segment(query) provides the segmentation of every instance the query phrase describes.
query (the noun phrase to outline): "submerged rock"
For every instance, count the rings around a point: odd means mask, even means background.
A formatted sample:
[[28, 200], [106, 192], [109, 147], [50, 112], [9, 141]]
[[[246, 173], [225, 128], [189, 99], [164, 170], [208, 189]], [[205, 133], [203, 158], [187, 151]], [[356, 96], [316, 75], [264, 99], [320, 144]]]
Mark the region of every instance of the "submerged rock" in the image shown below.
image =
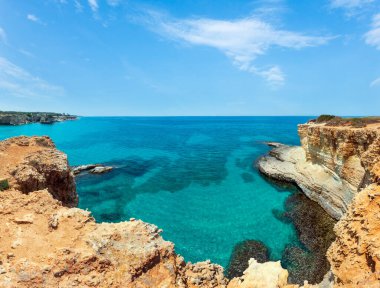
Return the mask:
[[78, 175], [82, 173], [82, 172], [86, 172], [86, 171], [92, 174], [101, 174], [112, 171], [113, 169], [113, 167], [109, 166], [105, 166], [102, 164], [87, 164], [89, 165], [84, 165], [73, 167], [72, 170], [74, 174], [74, 175]]
[[99, 166], [94, 168], [89, 171], [92, 174], [101, 174], [109, 172], [113, 170], [113, 167], [109, 166]]
[[336, 221], [331, 217], [315, 202], [309, 199], [301, 193], [297, 192], [286, 199], [285, 209], [285, 213], [278, 210], [273, 211], [276, 218], [287, 223], [293, 223], [297, 232], [300, 243], [300, 245], [294, 244], [286, 247], [282, 255], [281, 262], [284, 268], [288, 269], [290, 283], [298, 284], [302, 285], [305, 279], [314, 284], [321, 282], [323, 278], [330, 268], [329, 262], [325, 256], [328, 248], [335, 239], [334, 228]]
[[257, 262], [262, 263], [269, 261], [269, 251], [263, 242], [254, 240], [247, 240], [240, 243], [236, 244], [232, 253], [228, 266], [226, 273], [227, 277], [231, 279], [235, 277], [239, 277], [243, 275], [243, 273], [248, 267], [248, 263], [251, 258], [254, 258]]

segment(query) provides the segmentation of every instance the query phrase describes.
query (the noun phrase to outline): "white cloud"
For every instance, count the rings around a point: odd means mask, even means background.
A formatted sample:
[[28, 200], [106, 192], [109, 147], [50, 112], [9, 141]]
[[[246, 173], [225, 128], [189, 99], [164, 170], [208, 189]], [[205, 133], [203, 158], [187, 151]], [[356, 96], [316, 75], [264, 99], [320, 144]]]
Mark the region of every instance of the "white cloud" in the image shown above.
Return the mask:
[[0, 27], [0, 42], [5, 43], [3, 44], [7, 44], [7, 36], [4, 29]]
[[114, 6], [114, 7], [119, 5], [121, 1], [122, 0], [107, 0], [108, 5], [113, 6]]
[[0, 56], [0, 93], [3, 95], [14, 97], [28, 98], [33, 99], [49, 98], [64, 95], [64, 88], [50, 84], [44, 80], [34, 76], [25, 70], [4, 58]]
[[374, 80], [370, 83], [370, 87], [372, 87], [379, 86], [380, 84], [380, 77]]
[[374, 2], [374, 0], [331, 0], [330, 3], [331, 7], [334, 8], [341, 8], [350, 9], [359, 8], [364, 6], [367, 4]]
[[264, 21], [258, 18], [253, 17], [234, 20], [219, 20], [203, 18], [193, 19], [174, 19], [163, 15], [154, 11], [148, 11], [148, 16], [140, 20], [153, 31], [173, 40], [192, 44], [212, 47], [218, 49], [231, 59], [234, 65], [240, 69], [260, 76], [267, 80], [273, 86], [282, 85], [286, 77], [279, 67], [275, 65], [266, 69], [257, 68], [253, 63], [256, 58], [267, 53], [270, 48], [278, 47], [292, 49], [299, 49], [322, 45], [329, 41], [332, 37], [309, 36], [302, 33], [279, 29]]
[[97, 0], [88, 0], [88, 3], [93, 12], [97, 12], [99, 6], [98, 5]]
[[77, 0], [75, 0], [74, 3], [75, 8], [77, 12], [81, 12], [83, 11], [83, 7], [81, 3]]
[[28, 14], [27, 17], [27, 19], [33, 22], [39, 22], [40, 21], [38, 17], [32, 14]]
[[367, 32], [364, 36], [365, 41], [367, 45], [373, 46], [380, 50], [380, 13], [374, 16], [372, 20], [372, 29]]

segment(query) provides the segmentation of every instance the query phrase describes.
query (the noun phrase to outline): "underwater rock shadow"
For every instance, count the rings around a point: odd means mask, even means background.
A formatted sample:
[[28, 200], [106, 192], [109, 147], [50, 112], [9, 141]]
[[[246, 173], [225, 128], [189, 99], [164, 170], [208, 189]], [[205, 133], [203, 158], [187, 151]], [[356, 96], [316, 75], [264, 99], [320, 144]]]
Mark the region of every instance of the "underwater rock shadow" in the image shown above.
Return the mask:
[[263, 263], [269, 261], [270, 250], [266, 246], [263, 242], [256, 240], [245, 240], [235, 245], [231, 254], [230, 260], [225, 273], [227, 278], [231, 279], [235, 277], [239, 277], [243, 275], [243, 272], [249, 267], [248, 263], [251, 258], [255, 258], [256, 262]]

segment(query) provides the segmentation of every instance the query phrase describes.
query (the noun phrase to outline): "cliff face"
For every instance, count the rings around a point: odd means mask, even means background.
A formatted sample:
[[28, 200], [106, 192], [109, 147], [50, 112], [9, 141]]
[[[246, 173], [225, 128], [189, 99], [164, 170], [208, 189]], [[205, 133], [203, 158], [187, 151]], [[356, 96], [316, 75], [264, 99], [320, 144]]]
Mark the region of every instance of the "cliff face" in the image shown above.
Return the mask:
[[[76, 205], [78, 200], [73, 177], [64, 154], [56, 150], [51, 140], [46, 137], [19, 137], [0, 142], [0, 180], [7, 179], [10, 185], [0, 192], [0, 287], [166, 287], [193, 288], [205, 287], [222, 288], [295, 288], [300, 286], [287, 284], [288, 272], [277, 262], [268, 262], [261, 264], [252, 259], [243, 275], [229, 281], [223, 276], [223, 268], [208, 261], [193, 264], [185, 262], [183, 258], [175, 253], [174, 244], [161, 238], [158, 227], [136, 220], [119, 223], [96, 223], [88, 211], [67, 207]], [[324, 139], [320, 145], [317, 140], [318, 129], [309, 133], [304, 125], [299, 131], [305, 148], [281, 146], [276, 148], [269, 157], [262, 160], [259, 168], [283, 180], [310, 184], [310, 192], [321, 195], [321, 202], [341, 199], [338, 194], [346, 190], [338, 190], [336, 198], [328, 195], [331, 191], [323, 187], [334, 179], [333, 185], [345, 182], [356, 189], [354, 200], [348, 205], [347, 212], [335, 227], [337, 238], [329, 248], [328, 255], [332, 273], [328, 273], [320, 285], [309, 285], [305, 283], [303, 287], [378, 287], [380, 278], [380, 193], [378, 172], [379, 156], [377, 132], [361, 133], [357, 144], [347, 145], [348, 141], [343, 134], [337, 134], [345, 140]], [[377, 182], [357, 193], [368, 182]], [[312, 190], [314, 186], [321, 189], [316, 193]]]
[[147, 287], [209, 288], [270, 287], [295, 287], [287, 285], [287, 271], [281, 268], [279, 263], [270, 262], [263, 264], [252, 262], [242, 278], [235, 278], [230, 284], [224, 276], [222, 267], [207, 261], [193, 264], [185, 262], [183, 258], [175, 253], [173, 243], [163, 240], [157, 227], [137, 220], [119, 223], [96, 223], [88, 211], [66, 207], [76, 205], [78, 199], [75, 189], [75, 183], [65, 155], [57, 150], [49, 137], [17, 137], [0, 142], [0, 179], [6, 179], [9, 184], [0, 194], [0, 287], [132, 287], [140, 288]]
[[306, 154], [306, 159], [314, 164], [322, 165], [330, 170], [357, 191], [374, 182], [380, 183], [380, 125], [375, 123], [364, 128], [338, 127], [332, 127], [314, 124], [305, 124], [299, 125], [298, 129], [302, 145]]
[[137, 221], [132, 221], [115, 224], [104, 223], [96, 224], [88, 212], [80, 209], [64, 207], [45, 190], [33, 192], [26, 196], [16, 191], [8, 190], [0, 194], [0, 216], [2, 220], [0, 227], [0, 287], [225, 287], [226, 281], [221, 267], [208, 263], [186, 264], [182, 257], [175, 254], [173, 244], [162, 239], [156, 226]]
[[380, 181], [380, 124], [375, 124], [363, 128], [341, 127], [333, 127], [320, 124], [305, 124], [298, 127], [302, 147], [291, 147], [283, 145], [272, 150], [269, 156], [262, 158], [258, 164], [260, 171], [273, 178], [285, 181], [296, 183], [309, 198], [319, 203], [332, 217], [339, 219], [347, 210], [354, 196], [362, 189], [368, 185]]
[[355, 198], [347, 212], [338, 223], [335, 227], [336, 239], [330, 247], [327, 254], [331, 267], [332, 272], [335, 276], [335, 287], [343, 287], [347, 288], [362, 287], [380, 287], [380, 185], [373, 184], [359, 193]]
[[4, 179], [8, 181], [10, 188], [18, 190], [24, 193], [40, 190], [45, 188], [51, 193], [54, 198], [60, 201], [65, 205], [71, 207], [75, 207], [78, 203], [78, 197], [76, 191], [75, 180], [68, 164], [67, 157], [65, 154], [57, 150], [49, 137], [16, 137], [0, 142], [0, 180]]
[[56, 113], [36, 112], [6, 112], [0, 111], [0, 125], [20, 125], [32, 123], [36, 123], [51, 124], [57, 122], [69, 120], [74, 120], [78, 118], [72, 115]]

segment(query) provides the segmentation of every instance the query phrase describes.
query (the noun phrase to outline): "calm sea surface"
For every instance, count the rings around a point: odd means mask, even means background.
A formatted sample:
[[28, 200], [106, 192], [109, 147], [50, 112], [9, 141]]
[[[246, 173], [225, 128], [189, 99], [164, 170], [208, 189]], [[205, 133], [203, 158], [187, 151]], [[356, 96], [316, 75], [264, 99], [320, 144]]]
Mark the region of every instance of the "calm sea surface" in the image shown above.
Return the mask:
[[163, 229], [164, 238], [175, 243], [176, 251], [185, 257], [187, 261], [199, 261], [209, 259], [226, 267], [233, 248], [236, 243], [248, 239], [262, 240], [270, 249], [272, 260], [279, 260], [286, 244], [296, 242], [296, 234], [292, 225], [281, 222], [273, 216], [272, 209], [282, 209], [290, 191], [274, 186], [261, 177], [254, 166], [254, 162], [270, 149], [261, 141], [273, 141], [298, 145], [297, 124], [305, 122], [313, 117], [112, 117], [108, 118], [94, 117], [86, 117], [76, 121], [71, 121], [49, 125], [34, 124], [15, 127], [7, 126], [0, 126], [0, 138], [4, 139], [9, 137], [23, 135], [49, 135], [55, 142], [58, 148], [68, 154], [71, 165], [103, 163], [117, 167], [111, 173], [103, 175], [85, 175], [77, 177], [77, 184], [81, 208], [89, 208], [98, 222], [119, 222], [134, 217], [156, 225]]

